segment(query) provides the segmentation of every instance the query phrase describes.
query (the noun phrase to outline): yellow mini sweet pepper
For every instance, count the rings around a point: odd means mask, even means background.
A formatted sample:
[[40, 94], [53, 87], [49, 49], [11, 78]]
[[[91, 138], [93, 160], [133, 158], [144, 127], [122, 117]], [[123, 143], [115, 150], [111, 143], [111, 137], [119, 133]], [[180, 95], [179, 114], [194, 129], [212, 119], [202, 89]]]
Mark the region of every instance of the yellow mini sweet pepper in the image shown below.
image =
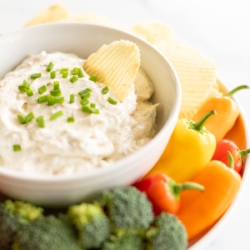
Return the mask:
[[169, 141], [169, 142], [163, 154], [160, 159], [156, 164], [146, 176], [147, 177], [157, 173], [165, 173], [177, 182], [182, 182], [192, 180], [208, 163], [211, 159], [214, 153], [216, 146], [216, 140], [214, 135], [207, 130], [204, 126], [204, 124], [209, 117], [213, 114], [215, 114], [214, 110], [206, 113], [198, 122], [194, 122], [189, 119], [179, 119]]

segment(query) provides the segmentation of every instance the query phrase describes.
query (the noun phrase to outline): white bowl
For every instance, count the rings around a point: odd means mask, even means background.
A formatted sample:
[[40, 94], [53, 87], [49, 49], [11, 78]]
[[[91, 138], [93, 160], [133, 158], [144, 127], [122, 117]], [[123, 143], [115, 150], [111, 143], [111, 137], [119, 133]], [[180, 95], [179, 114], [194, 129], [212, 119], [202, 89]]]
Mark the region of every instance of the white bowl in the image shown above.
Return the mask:
[[0, 167], [0, 192], [12, 198], [25, 200], [39, 205], [50, 206], [64, 206], [78, 202], [104, 189], [110, 188], [123, 185], [129, 185], [149, 171], [159, 158], [163, 151], [176, 124], [180, 110], [181, 96], [181, 91], [178, 78], [173, 68], [167, 59], [158, 51], [148, 43], [130, 34], [117, 30], [111, 28], [88, 24], [60, 23], [56, 24], [42, 25], [28, 28], [0, 37], [0, 57], [2, 61], [0, 69], [0, 79], [2, 79], [6, 73], [12, 70], [29, 54], [36, 54], [42, 51], [51, 52], [59, 51], [69, 53], [73, 53], [82, 58], [86, 58], [92, 53], [96, 51], [104, 44], [108, 44], [116, 40], [123, 39], [129, 40], [134, 42], [139, 46], [141, 54], [141, 66], [146, 72], [153, 83], [155, 88], [155, 92], [153, 96], [153, 102], [160, 103], [159, 109], [157, 111], [157, 134], [151, 141], [139, 150], [131, 155], [109, 166], [85, 174], [81, 174], [57, 176], [37, 176], [24, 174], [24, 173]]

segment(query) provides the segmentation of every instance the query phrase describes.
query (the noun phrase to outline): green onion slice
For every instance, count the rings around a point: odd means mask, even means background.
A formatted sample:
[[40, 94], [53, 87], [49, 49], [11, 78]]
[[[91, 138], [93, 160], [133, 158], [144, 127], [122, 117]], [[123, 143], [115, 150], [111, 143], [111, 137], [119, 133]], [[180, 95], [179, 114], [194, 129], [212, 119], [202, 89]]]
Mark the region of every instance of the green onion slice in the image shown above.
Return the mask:
[[60, 85], [59, 81], [54, 81], [54, 90], [60, 90]]
[[89, 81], [90, 80], [94, 82], [97, 82], [98, 81], [98, 77], [93, 75], [89, 77]]
[[78, 93], [80, 95], [87, 93], [93, 92], [92, 91], [92, 90], [88, 88], [87, 88], [83, 90]]
[[95, 108], [96, 106], [96, 104], [92, 103], [90, 105], [91, 108]]
[[70, 69], [66, 68], [61, 68], [59, 72], [61, 73], [59, 74], [63, 74], [64, 71], [68, 71]]
[[91, 113], [94, 114], [99, 114], [100, 113], [98, 109], [87, 106], [82, 106], [82, 110], [83, 112], [91, 114]]
[[53, 96], [61, 96], [62, 94], [63, 93], [59, 90], [54, 90], [50, 91], [50, 94]]
[[33, 96], [33, 92], [29, 87], [27, 90], [26, 88], [26, 93], [28, 97], [29, 97]]
[[74, 103], [75, 99], [75, 95], [73, 94], [70, 95], [70, 99], [69, 103]]
[[40, 73], [35, 73], [31, 75], [30, 78], [34, 80], [34, 79], [41, 78], [42, 74]]
[[25, 119], [25, 123], [27, 123], [31, 121], [35, 116], [34, 116], [33, 112], [31, 112], [23, 119]]
[[21, 115], [17, 115], [17, 117], [19, 121], [21, 124], [25, 124], [25, 118]]
[[30, 85], [25, 79], [22, 84], [18, 86], [18, 89], [22, 92], [26, 92], [26, 90], [30, 88]]
[[82, 105], [87, 105], [89, 102], [89, 100], [87, 99], [82, 99], [80, 103]]
[[52, 62], [50, 62], [46, 69], [47, 72], [49, 72], [53, 69], [54, 65], [54, 63]]
[[61, 116], [63, 116], [63, 111], [61, 110], [55, 113], [50, 115], [50, 119], [51, 121], [56, 119]]
[[43, 95], [45, 96], [40, 96], [38, 99], [38, 103], [48, 102], [49, 98], [49, 96], [47, 95]]
[[51, 106], [55, 104], [55, 96], [48, 96], [48, 105]]
[[48, 88], [44, 85], [42, 85], [42, 86], [38, 88], [38, 90], [39, 94], [43, 94], [47, 89]]
[[117, 101], [110, 97], [109, 96], [107, 100], [110, 104], [115, 105], [117, 104]]
[[55, 79], [56, 75], [56, 71], [52, 71], [51, 73], [50, 71], [50, 77], [51, 79]]
[[37, 121], [40, 128], [44, 128], [45, 126], [45, 121], [43, 116], [40, 116], [36, 118], [36, 122]]
[[102, 94], [106, 94], [110, 91], [109, 90], [108, 86], [105, 86], [102, 90]]
[[16, 151], [21, 151], [21, 146], [19, 144], [15, 144], [14, 146], [13, 144], [13, 151], [18, 152]]
[[74, 122], [74, 117], [72, 116], [73, 117], [68, 117], [67, 120], [67, 122], [71, 123]]
[[91, 96], [89, 92], [85, 92], [87, 93], [84, 93], [80, 95], [81, 97], [81, 99], [91, 98], [89, 97]]
[[59, 96], [55, 96], [55, 103], [61, 104], [64, 103], [64, 97]]
[[73, 83], [77, 81], [79, 79], [75, 76], [73, 76], [70, 78], [70, 82]]
[[68, 76], [68, 71], [63, 71], [62, 76], [62, 78], [67, 78]]

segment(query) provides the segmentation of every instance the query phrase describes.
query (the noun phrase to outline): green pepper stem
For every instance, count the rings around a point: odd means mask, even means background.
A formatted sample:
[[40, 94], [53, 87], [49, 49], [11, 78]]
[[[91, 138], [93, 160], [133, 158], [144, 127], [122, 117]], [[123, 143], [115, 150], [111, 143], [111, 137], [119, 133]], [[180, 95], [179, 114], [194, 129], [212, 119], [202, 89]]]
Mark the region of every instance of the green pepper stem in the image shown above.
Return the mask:
[[250, 153], [250, 147], [249, 149], [241, 150], [239, 150], [240, 156], [241, 159], [249, 153]]
[[232, 154], [231, 155], [230, 151], [227, 152], [228, 156], [228, 160], [229, 164], [228, 167], [232, 169], [234, 169], [234, 160]]
[[212, 110], [208, 112], [197, 122], [193, 123], [193, 124], [192, 128], [198, 131], [200, 131], [202, 128], [207, 119], [213, 114], [216, 114], [215, 110]]
[[242, 89], [249, 89], [249, 86], [247, 85], [241, 85], [233, 89], [224, 96], [232, 97], [234, 94], [235, 93]]
[[205, 190], [204, 186], [201, 185], [197, 183], [193, 182], [187, 182], [179, 184], [172, 180], [171, 179], [168, 183], [171, 194], [173, 195], [175, 199], [179, 199], [180, 193], [185, 190], [191, 190], [191, 189], [203, 191]]

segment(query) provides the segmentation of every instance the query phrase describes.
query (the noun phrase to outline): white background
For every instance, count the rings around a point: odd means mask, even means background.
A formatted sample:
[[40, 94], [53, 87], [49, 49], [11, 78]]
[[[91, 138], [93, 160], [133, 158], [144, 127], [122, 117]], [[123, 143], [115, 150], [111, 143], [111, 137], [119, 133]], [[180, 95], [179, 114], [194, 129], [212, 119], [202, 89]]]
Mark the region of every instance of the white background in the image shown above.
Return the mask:
[[[125, 24], [130, 25], [141, 22], [156, 21], [160, 21], [171, 27], [175, 35], [180, 39], [204, 54], [215, 62], [218, 76], [226, 86], [230, 89], [240, 84], [246, 84], [250, 85], [250, 2], [246, 0], [211, 0], [207, 1], [197, 0], [101, 0], [63, 0], [59, 1], [47, 0], [0, 0], [0, 34], [7, 33], [19, 29], [29, 20], [42, 10], [56, 3], [64, 3], [73, 15], [82, 12], [94, 12], [99, 13], [116, 21]], [[245, 186], [244, 192], [238, 201], [239, 203], [230, 219], [222, 229], [219, 234], [207, 247], [199, 250], [250, 250], [250, 183]], [[248, 125], [250, 117], [250, 101], [248, 97], [250, 93], [247, 91], [238, 92], [236, 97], [243, 109], [243, 112], [246, 113]], [[0, 67], [4, 62], [4, 58], [0, 58]]]

